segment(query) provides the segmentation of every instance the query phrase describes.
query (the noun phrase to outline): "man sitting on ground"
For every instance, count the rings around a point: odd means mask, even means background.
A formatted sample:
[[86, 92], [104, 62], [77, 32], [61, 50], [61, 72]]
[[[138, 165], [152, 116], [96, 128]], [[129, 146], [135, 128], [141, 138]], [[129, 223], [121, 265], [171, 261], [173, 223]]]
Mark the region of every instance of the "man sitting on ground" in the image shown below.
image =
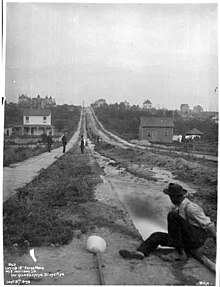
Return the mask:
[[185, 197], [187, 196], [187, 191], [177, 184], [170, 183], [168, 188], [164, 189], [163, 193], [169, 195], [171, 201], [175, 206], [173, 210], [169, 213], [167, 218], [168, 224], [168, 233], [160, 232], [155, 232], [140, 245], [134, 253], [127, 250], [120, 250], [119, 253], [123, 258], [132, 259], [143, 259], [147, 256], [159, 246], [173, 247], [177, 250], [179, 255], [176, 259], [181, 260], [187, 260], [187, 253], [202, 247], [208, 237], [213, 237], [216, 243], [216, 231], [214, 223], [211, 222], [210, 218], [206, 216], [202, 208]]

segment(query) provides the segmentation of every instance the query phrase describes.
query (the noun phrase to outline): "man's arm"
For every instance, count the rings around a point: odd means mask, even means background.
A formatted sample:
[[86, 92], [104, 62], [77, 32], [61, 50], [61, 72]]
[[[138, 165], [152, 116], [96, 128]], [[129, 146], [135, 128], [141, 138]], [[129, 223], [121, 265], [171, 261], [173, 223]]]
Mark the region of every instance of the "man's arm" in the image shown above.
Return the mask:
[[207, 230], [208, 236], [215, 238], [216, 238], [216, 229], [214, 224], [211, 220], [210, 217], [206, 216], [203, 209], [201, 207], [194, 203], [192, 203], [188, 206], [187, 211], [187, 213], [190, 219], [191, 220], [195, 221], [201, 227]]

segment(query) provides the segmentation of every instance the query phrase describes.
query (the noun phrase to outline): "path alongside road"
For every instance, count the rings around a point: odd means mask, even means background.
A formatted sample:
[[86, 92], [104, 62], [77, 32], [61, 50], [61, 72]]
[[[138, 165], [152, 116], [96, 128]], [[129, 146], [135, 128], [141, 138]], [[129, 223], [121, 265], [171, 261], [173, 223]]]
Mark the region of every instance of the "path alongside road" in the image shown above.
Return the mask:
[[211, 161], [218, 162], [218, 158], [217, 156], [213, 156], [200, 154], [190, 153], [178, 151], [174, 151], [163, 149], [161, 149], [153, 147], [151, 148], [152, 147], [147, 147], [145, 148], [149, 150], [150, 151], [158, 151], [158, 150], [163, 152], [177, 154], [181, 156], [189, 156], [201, 159], [203, 159]]
[[[50, 152], [46, 152], [37, 156], [28, 159], [22, 162], [16, 163], [17, 164], [12, 164], [8, 167], [3, 167], [3, 202], [4, 202], [16, 193], [18, 188], [20, 188], [34, 179], [42, 168], [46, 168], [55, 162], [59, 158], [63, 155], [62, 151], [63, 147], [58, 148], [54, 149]], [[82, 113], [81, 115], [77, 130], [69, 141], [66, 147], [66, 151], [70, 150], [77, 141], [79, 137], [82, 119]]]

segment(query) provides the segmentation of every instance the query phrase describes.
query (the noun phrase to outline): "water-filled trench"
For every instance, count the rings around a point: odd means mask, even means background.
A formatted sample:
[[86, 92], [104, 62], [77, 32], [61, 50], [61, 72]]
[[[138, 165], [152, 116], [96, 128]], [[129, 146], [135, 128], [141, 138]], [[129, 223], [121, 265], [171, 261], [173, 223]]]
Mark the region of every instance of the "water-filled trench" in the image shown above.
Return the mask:
[[[177, 180], [175, 180], [170, 172], [161, 170], [156, 168], [151, 168], [151, 172], [154, 174], [155, 180], [149, 180], [135, 176], [119, 166], [113, 161], [93, 151], [93, 153], [97, 161], [105, 172], [105, 176], [102, 178], [104, 182], [107, 181], [110, 183], [111, 187], [117, 194], [119, 199], [128, 212], [130, 217], [143, 239], [145, 239], [153, 232], [159, 231], [166, 232], [167, 230], [167, 215], [172, 205], [168, 196], [163, 193], [163, 189], [167, 187], [170, 182], [175, 182], [180, 184], [191, 193], [196, 192], [185, 184]], [[94, 148], [90, 145], [92, 149]]]

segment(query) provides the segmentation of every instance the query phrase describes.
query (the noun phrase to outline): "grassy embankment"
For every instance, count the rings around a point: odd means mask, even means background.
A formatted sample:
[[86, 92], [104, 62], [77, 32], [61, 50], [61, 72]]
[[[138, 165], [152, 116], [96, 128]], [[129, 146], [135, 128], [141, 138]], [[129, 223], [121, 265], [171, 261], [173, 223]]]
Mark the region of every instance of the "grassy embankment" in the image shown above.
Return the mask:
[[[34, 147], [23, 146], [19, 147], [15, 147], [12, 145], [5, 146], [3, 156], [3, 166], [9, 166], [9, 165], [14, 163], [21, 162], [31, 157], [33, 157], [43, 153], [47, 151], [47, 147], [46, 144], [44, 145], [37, 145]], [[58, 142], [54, 144], [53, 143], [52, 149], [56, 148], [62, 145]]]
[[99, 175], [104, 173], [95, 160], [92, 160], [87, 149], [85, 154], [81, 155], [79, 146], [75, 145], [72, 149], [45, 170], [43, 169], [37, 177], [23, 188], [19, 189], [17, 194], [4, 203], [4, 246], [11, 246], [15, 244], [19, 246], [48, 246], [52, 244], [57, 245], [67, 244], [72, 238], [79, 237], [83, 234], [91, 232], [100, 227], [108, 228], [113, 232], [125, 233], [133, 237], [137, 237], [137, 233], [117, 225], [117, 219], [124, 220], [124, 212], [116, 207], [110, 206], [95, 199], [94, 192], [96, 185], [102, 182]]
[[[93, 190], [94, 186], [99, 182], [99, 178], [97, 174], [97, 167], [94, 172], [88, 164], [89, 160], [88, 155], [81, 156], [79, 153], [79, 147], [75, 146], [72, 150], [67, 153], [55, 163], [45, 170], [43, 169], [37, 177], [23, 188], [19, 189], [18, 193], [4, 204], [4, 245], [9, 246], [16, 244], [22, 246], [29, 244], [32, 246], [37, 246], [55, 244], [65, 244], [69, 242], [74, 235], [74, 231], [79, 230], [83, 233], [89, 228], [93, 228], [89, 220], [85, 215], [85, 210], [82, 205], [85, 202], [94, 201]], [[71, 215], [69, 218], [65, 216], [64, 209], [68, 209]], [[77, 214], [77, 220], [73, 219], [75, 214]]]

